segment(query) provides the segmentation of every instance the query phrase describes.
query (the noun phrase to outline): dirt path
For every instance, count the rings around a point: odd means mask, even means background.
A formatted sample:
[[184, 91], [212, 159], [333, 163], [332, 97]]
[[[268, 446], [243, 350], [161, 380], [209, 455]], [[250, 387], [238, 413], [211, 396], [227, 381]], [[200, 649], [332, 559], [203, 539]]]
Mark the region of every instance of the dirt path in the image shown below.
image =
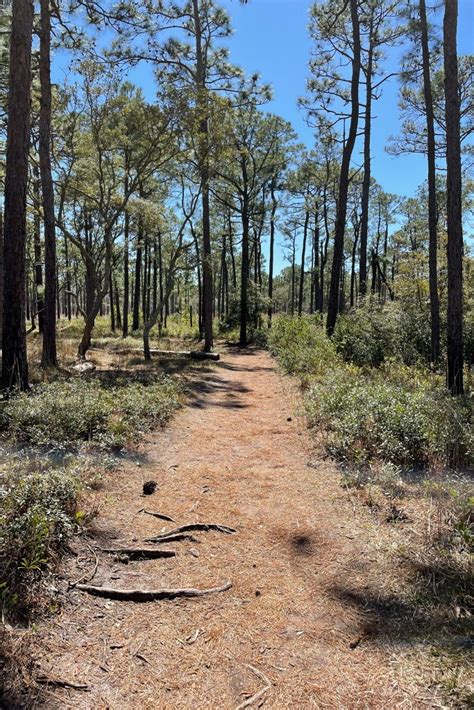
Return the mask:
[[[196, 521], [228, 524], [239, 530], [233, 537], [216, 532], [199, 533], [200, 543], [182, 542], [165, 546], [177, 549], [177, 559], [123, 563], [101, 554], [94, 584], [132, 588], [149, 588], [183, 586], [214, 587], [231, 579], [231, 590], [197, 600], [164, 601], [141, 604], [108, 601], [72, 591], [65, 606], [38, 635], [39, 665], [48, 675], [89, 684], [89, 693], [68, 689], [48, 690], [46, 705], [50, 708], [233, 709], [265, 685], [247, 664], [267, 676], [272, 685], [263, 697], [268, 708], [394, 708], [427, 707], [410, 697], [396, 682], [390, 659], [394, 650], [354, 599], [370, 582], [370, 551], [333, 467], [323, 461], [308, 465], [312, 455], [302, 421], [297, 415], [298, 401], [290, 382], [278, 374], [268, 353], [251, 350], [247, 353], [229, 351], [218, 365], [203, 368], [201, 379], [193, 388], [189, 404], [179, 412], [167, 430], [157, 433], [143, 446], [143, 465], [129, 464], [111, 476], [99, 496], [98, 543], [130, 544], [174, 526], [138, 512], [144, 506], [171, 515], [179, 525]], [[148, 499], [141, 497], [142, 482], [151, 478], [157, 480], [160, 489]], [[90, 567], [91, 562], [78, 560], [73, 575]]]

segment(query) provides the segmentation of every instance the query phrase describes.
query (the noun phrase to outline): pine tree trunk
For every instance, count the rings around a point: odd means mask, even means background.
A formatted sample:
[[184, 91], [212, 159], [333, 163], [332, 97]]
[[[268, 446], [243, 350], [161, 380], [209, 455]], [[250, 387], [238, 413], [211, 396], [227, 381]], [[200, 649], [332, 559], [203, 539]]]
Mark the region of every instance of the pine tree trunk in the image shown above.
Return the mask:
[[4, 201], [5, 206], [4, 241], [4, 317], [2, 339], [2, 381], [5, 388], [18, 387], [22, 390], [28, 390], [28, 370], [25, 319], [25, 276], [26, 214], [30, 120], [31, 63], [33, 20], [33, 3], [29, 0], [13, 0], [12, 9], [8, 103], [8, 117]]
[[447, 220], [448, 294], [447, 353], [447, 387], [453, 395], [459, 395], [464, 393], [463, 376], [463, 252], [461, 172], [460, 127], [460, 109], [457, 50], [456, 41], [458, 6], [457, 0], [445, 0], [445, 8], [443, 30], [444, 44], [446, 146], [447, 184]]
[[307, 237], [309, 222], [309, 211], [307, 210], [306, 212], [303, 233], [303, 238], [301, 258], [301, 264], [300, 279], [299, 288], [298, 311], [298, 315], [301, 316], [303, 311], [304, 293], [305, 267], [306, 249]]
[[273, 295], [274, 250], [275, 240], [275, 218], [277, 206], [277, 203], [275, 195], [275, 180], [272, 180], [271, 187], [271, 194], [272, 206], [270, 220], [270, 234], [269, 257], [268, 293], [269, 302], [268, 311], [268, 325], [269, 329], [271, 326], [273, 310], [273, 301], [272, 303]]
[[428, 185], [428, 215], [429, 237], [429, 278], [431, 325], [431, 358], [434, 363], [439, 361], [440, 338], [440, 322], [437, 265], [437, 204], [436, 187], [435, 138], [433, 104], [430, 71], [430, 57], [428, 39], [428, 30], [425, 0], [419, 0], [419, 9], [423, 63], [423, 88], [426, 117], [427, 137]]
[[49, 0], [40, 0], [40, 83], [41, 89], [39, 131], [39, 153], [43, 208], [45, 252], [45, 298], [44, 313], [42, 359], [41, 363], [43, 368], [57, 367], [56, 326], [56, 313], [55, 304], [57, 292], [55, 218], [54, 211], [54, 194], [51, 164], [51, 62], [50, 58], [51, 22]]
[[141, 282], [142, 252], [142, 244], [143, 234], [141, 217], [139, 217], [138, 233], [136, 254], [134, 283], [135, 287], [133, 306], [133, 313], [132, 330], [134, 331], [138, 330], [140, 322], [139, 313], [140, 315], [140, 304]]
[[339, 295], [341, 271], [342, 267], [349, 178], [350, 162], [356, 139], [359, 116], [359, 86], [361, 53], [360, 42], [360, 35], [357, 0], [350, 0], [353, 42], [353, 51], [351, 89], [351, 117], [348, 137], [344, 147], [340, 172], [337, 211], [334, 242], [334, 249], [328, 307], [327, 326], [327, 332], [329, 336], [333, 335], [339, 309]]
[[371, 119], [372, 97], [372, 86], [374, 39], [372, 35], [372, 28], [373, 20], [371, 16], [370, 25], [370, 34], [368, 56], [366, 75], [366, 101], [364, 135], [364, 169], [362, 190], [361, 211], [360, 240], [359, 283], [359, 291], [361, 296], [365, 296], [367, 289], [367, 249], [368, 233], [369, 211], [369, 202], [371, 175]]

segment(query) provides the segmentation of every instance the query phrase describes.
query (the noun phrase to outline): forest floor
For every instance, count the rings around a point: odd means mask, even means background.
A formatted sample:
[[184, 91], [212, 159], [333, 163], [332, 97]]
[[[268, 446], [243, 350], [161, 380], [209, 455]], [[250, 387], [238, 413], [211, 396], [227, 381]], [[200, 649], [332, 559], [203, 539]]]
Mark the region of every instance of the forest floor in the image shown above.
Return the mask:
[[[169, 425], [144, 439], [131, 459], [106, 476], [102, 487], [90, 502], [99, 512], [88, 534], [75, 540], [76, 556], [65, 559], [57, 585], [60, 610], [28, 632], [28, 647], [34, 659], [34, 675], [51, 679], [51, 685], [33, 686], [21, 707], [104, 709], [162, 708], [241, 709], [257, 692], [251, 707], [286, 708], [406, 708], [444, 707], [425, 683], [420, 683], [408, 660], [416, 642], [402, 623], [395, 634], [386, 623], [391, 610], [383, 607], [378, 542], [366, 518], [357, 515], [334, 465], [324, 457], [306, 431], [298, 390], [290, 378], [282, 376], [268, 353], [255, 349], [241, 350], [227, 347], [219, 363], [197, 365], [187, 379], [188, 400]], [[222, 524], [236, 529], [235, 535], [216, 531], [194, 533], [198, 541], [186, 540], [162, 546], [176, 550], [177, 558], [123, 562], [99, 548], [144, 545], [143, 540], [178, 525], [197, 522]], [[94, 597], [67, 585], [82, 577], [90, 578], [95, 569], [92, 584], [131, 589], [151, 589], [177, 587], [216, 588], [230, 580], [231, 589], [199, 598], [134, 603]], [[143, 481], [157, 480], [157, 491], [149, 497], [142, 496]], [[139, 511], [144, 508], [171, 516], [176, 522], [167, 523]]]

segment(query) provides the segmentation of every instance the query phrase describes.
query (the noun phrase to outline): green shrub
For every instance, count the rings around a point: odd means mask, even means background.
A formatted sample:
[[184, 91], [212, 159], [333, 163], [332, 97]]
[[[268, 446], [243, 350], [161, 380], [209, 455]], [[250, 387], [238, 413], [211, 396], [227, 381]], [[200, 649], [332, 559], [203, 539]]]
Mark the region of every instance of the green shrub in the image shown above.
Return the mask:
[[306, 401], [308, 413], [313, 426], [322, 424], [327, 432], [327, 445], [330, 452], [339, 460], [351, 462], [369, 462], [375, 460], [383, 460], [397, 465], [412, 466], [440, 463], [450, 465], [468, 462], [473, 459], [472, 407], [467, 400], [455, 400], [442, 388], [432, 386], [429, 381], [419, 382], [415, 389], [401, 381], [396, 382], [373, 380], [359, 372], [341, 368], [328, 373], [325, 379], [313, 385], [307, 395]]
[[339, 316], [333, 336], [335, 348], [345, 361], [351, 362], [359, 366], [377, 367], [387, 359], [395, 357], [409, 365], [415, 364], [421, 360], [429, 362], [430, 356], [430, 342], [429, 315], [423, 311], [407, 308], [401, 303], [389, 303], [382, 307], [369, 301], [363, 307]]
[[11, 467], [1, 480], [0, 489], [0, 597], [3, 611], [26, 611], [33, 602], [41, 574], [55, 558], [74, 532], [80, 518], [76, 505], [78, 482], [74, 469], [66, 469], [26, 472], [17, 465]]
[[315, 317], [304, 316], [300, 317], [279, 316], [275, 318], [268, 337], [268, 343], [270, 351], [277, 356], [280, 363], [286, 372], [290, 374], [317, 376], [322, 373], [329, 367], [337, 364], [337, 357], [332, 343], [326, 336], [322, 327]]
[[179, 389], [170, 378], [164, 376], [149, 383], [135, 382], [125, 379], [118, 379], [111, 385], [96, 378], [90, 380], [80, 379], [37, 385], [31, 393], [19, 394], [4, 404], [1, 413], [1, 422], [4, 430], [21, 441], [40, 446], [70, 447], [88, 441], [107, 446], [122, 447], [141, 433], [149, 430], [155, 425], [164, 423], [178, 405]]

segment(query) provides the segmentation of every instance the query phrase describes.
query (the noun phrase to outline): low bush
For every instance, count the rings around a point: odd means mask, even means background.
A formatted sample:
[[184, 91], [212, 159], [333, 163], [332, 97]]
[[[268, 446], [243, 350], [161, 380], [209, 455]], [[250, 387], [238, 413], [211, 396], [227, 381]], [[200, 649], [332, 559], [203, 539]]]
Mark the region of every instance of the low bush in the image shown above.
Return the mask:
[[415, 389], [408, 383], [373, 380], [359, 372], [350, 372], [344, 367], [327, 373], [325, 380], [313, 384], [306, 397], [307, 410], [313, 426], [322, 425], [325, 429], [328, 449], [339, 460], [354, 462], [386, 461], [397, 465], [410, 466], [437, 464], [454, 466], [473, 459], [472, 409], [467, 401], [455, 400], [442, 388], [432, 386], [429, 381], [419, 382]]
[[[308, 385], [305, 399], [310, 425], [321, 427], [329, 452], [340, 461], [361, 464], [379, 461], [407, 467], [433, 465], [457, 465], [472, 461], [474, 456], [474, 437], [472, 431], [472, 401], [468, 398], [453, 398], [448, 394], [440, 377], [418, 366], [409, 366], [397, 360], [384, 359], [383, 353], [389, 346], [382, 322], [374, 343], [364, 330], [367, 315], [365, 311], [353, 319], [348, 340], [343, 338], [349, 317], [338, 321], [339, 331], [334, 343], [329, 341], [316, 319], [308, 317], [296, 318], [278, 317], [269, 335], [269, 346], [286, 372], [300, 376]], [[360, 363], [363, 367], [343, 362], [342, 357]], [[374, 315], [371, 328], [378, 321]], [[370, 363], [379, 367], [368, 367]]]
[[364, 307], [339, 316], [333, 337], [335, 348], [345, 361], [351, 362], [359, 366], [377, 367], [387, 359], [396, 357], [406, 364], [411, 365], [421, 361], [430, 362], [430, 335], [428, 314], [422, 311], [405, 308], [401, 303], [390, 303], [382, 307], [369, 301]]
[[268, 345], [271, 352], [278, 357], [280, 364], [287, 373], [303, 376], [308, 375], [316, 376], [326, 371], [328, 367], [336, 365], [338, 359], [332, 343], [326, 336], [324, 330], [315, 317], [304, 316], [298, 317], [280, 316], [275, 318], [268, 337]]
[[19, 441], [38, 446], [50, 446], [64, 448], [76, 446], [85, 441], [105, 446], [122, 447], [144, 432], [166, 421], [179, 403], [179, 388], [170, 377], [163, 376], [147, 382], [130, 381], [126, 378], [116, 380], [113, 384], [97, 379], [75, 379], [36, 386], [30, 393], [20, 394], [3, 404], [0, 421], [4, 431]]
[[26, 613], [34, 603], [43, 572], [51, 565], [76, 529], [81, 517], [77, 509], [78, 479], [74, 469], [54, 469], [32, 472], [13, 464], [0, 480], [0, 596], [3, 615], [11, 612]]

